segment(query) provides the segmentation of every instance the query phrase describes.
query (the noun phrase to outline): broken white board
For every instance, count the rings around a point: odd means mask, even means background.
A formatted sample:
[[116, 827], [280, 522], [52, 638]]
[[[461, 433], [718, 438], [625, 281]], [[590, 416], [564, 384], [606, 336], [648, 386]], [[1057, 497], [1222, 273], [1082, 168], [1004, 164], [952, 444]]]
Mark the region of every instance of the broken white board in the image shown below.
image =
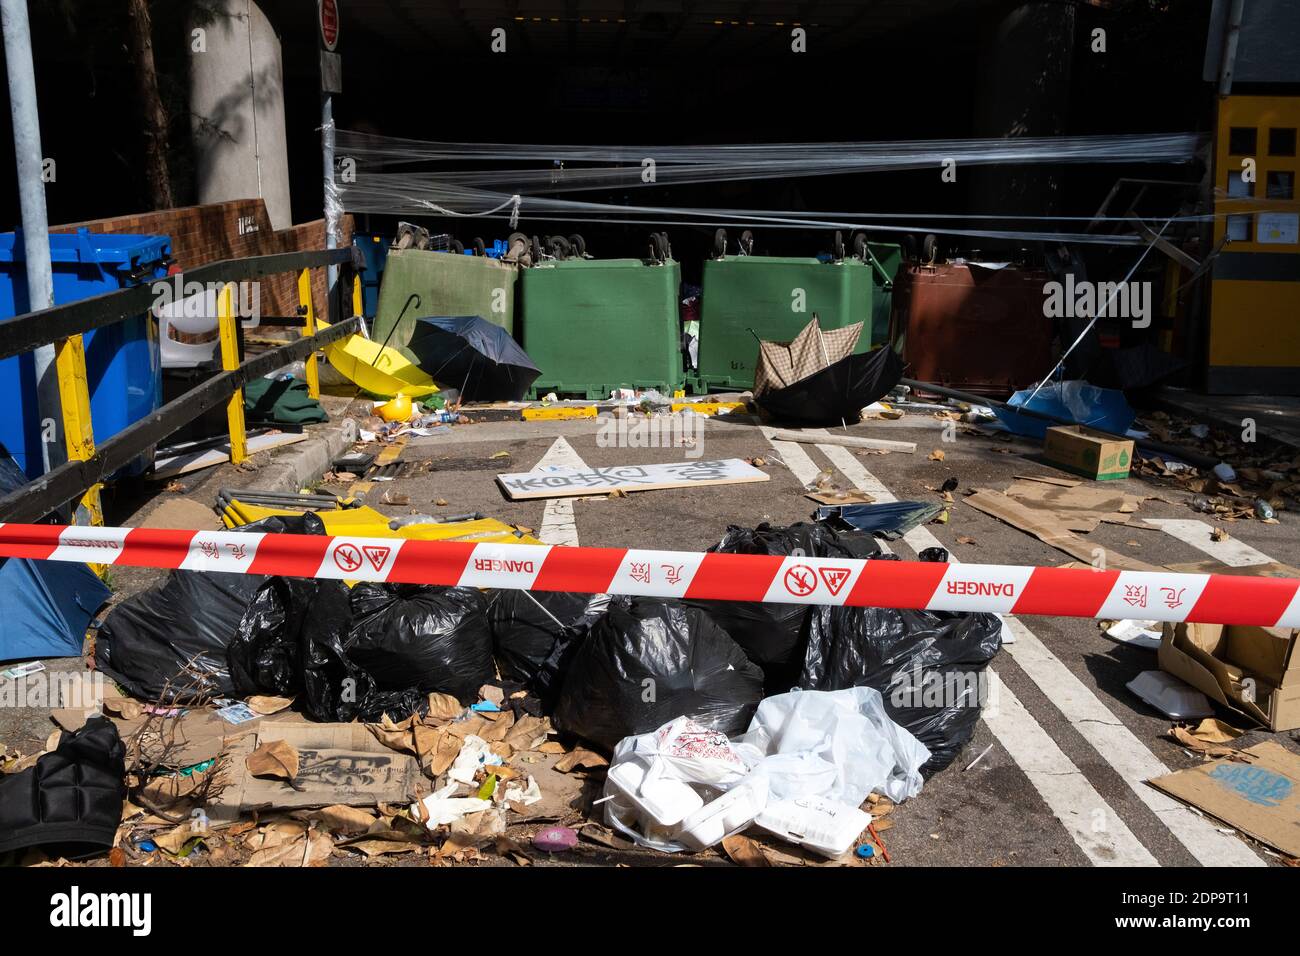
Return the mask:
[[[230, 443], [226, 442], [215, 447], [184, 452], [157, 459], [151, 477], [156, 480], [172, 478], [204, 468], [216, 466], [230, 461]], [[248, 437], [246, 444], [249, 455], [274, 448], [303, 441], [309, 437], [306, 433], [272, 432]]]
[[619, 491], [627, 492], [765, 481], [769, 480], [768, 474], [740, 459], [724, 459], [712, 461], [694, 461], [647, 465], [627, 465], [608, 467], [591, 467], [582, 469], [554, 468], [526, 473], [500, 474], [497, 479], [507, 497], [513, 500], [539, 499], [597, 494]]

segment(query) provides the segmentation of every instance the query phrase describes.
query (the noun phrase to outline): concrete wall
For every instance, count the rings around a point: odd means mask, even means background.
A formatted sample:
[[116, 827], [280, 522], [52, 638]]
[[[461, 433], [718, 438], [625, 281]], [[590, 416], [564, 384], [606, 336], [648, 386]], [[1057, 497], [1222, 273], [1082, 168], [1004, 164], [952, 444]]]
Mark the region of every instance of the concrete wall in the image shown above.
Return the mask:
[[[202, 5], [195, 4], [190, 20], [190, 105], [198, 197], [203, 204], [253, 198], [264, 200], [272, 229], [283, 229], [292, 225], [285, 119], [282, 60], [279, 37], [268, 18], [254, 0], [212, 0]], [[203, 50], [195, 50], [192, 30], [203, 29]]]

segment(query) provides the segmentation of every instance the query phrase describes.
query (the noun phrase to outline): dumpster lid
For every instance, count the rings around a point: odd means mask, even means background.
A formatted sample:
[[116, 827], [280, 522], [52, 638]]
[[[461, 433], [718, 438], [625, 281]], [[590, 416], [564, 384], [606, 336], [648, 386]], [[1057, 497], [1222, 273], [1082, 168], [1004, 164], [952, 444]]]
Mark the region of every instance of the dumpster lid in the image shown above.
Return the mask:
[[[170, 253], [171, 237], [155, 235], [92, 233], [84, 226], [73, 232], [49, 234], [52, 263], [78, 262], [118, 268], [165, 259]], [[0, 262], [14, 262], [25, 261], [25, 252], [20, 231], [0, 234]]]

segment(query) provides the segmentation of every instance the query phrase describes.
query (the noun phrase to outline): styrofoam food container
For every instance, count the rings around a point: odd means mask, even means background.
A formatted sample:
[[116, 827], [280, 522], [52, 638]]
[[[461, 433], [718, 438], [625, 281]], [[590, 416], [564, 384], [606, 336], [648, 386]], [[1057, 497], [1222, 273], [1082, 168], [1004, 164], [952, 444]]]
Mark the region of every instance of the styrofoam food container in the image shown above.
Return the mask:
[[639, 761], [630, 760], [619, 763], [609, 769], [606, 779], [614, 784], [639, 811], [649, 817], [660, 827], [674, 827], [704, 806], [703, 798], [690, 785], [677, 780], [661, 777], [647, 780], [647, 770]]
[[871, 822], [873, 817], [860, 809], [845, 803], [813, 796], [779, 801], [768, 804], [756, 818], [758, 826], [790, 842], [833, 858], [846, 853]]
[[751, 825], [766, 804], [767, 796], [766, 780], [750, 780], [735, 787], [708, 803], [685, 819], [681, 824], [678, 836], [680, 842], [695, 849], [704, 849]]

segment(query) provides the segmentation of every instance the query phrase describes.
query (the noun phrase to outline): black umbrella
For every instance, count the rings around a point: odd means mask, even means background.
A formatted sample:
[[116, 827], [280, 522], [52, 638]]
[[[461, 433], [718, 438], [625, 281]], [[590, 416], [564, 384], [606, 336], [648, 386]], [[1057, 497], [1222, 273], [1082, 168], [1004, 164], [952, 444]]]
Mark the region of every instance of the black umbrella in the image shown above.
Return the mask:
[[422, 317], [416, 321], [407, 349], [415, 356], [420, 367], [439, 384], [460, 389], [462, 399], [472, 401], [521, 400], [541, 372], [506, 330], [477, 316]]
[[851, 354], [792, 384], [755, 395], [754, 401], [774, 419], [810, 425], [839, 424], [844, 421], [857, 422], [861, 409], [885, 396], [900, 380], [906, 364], [891, 347], [885, 346], [864, 354]]

